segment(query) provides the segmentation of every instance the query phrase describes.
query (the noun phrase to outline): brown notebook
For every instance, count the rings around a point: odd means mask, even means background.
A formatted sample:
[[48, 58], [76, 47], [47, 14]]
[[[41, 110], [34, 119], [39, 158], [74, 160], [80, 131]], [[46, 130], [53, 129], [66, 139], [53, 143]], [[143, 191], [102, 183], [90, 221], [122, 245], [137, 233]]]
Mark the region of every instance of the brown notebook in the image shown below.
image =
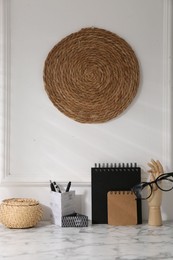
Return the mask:
[[108, 224], [113, 225], [123, 225], [121, 226], [128, 225], [136, 225], [137, 223], [137, 205], [134, 193], [130, 191], [109, 191], [107, 194], [108, 217]]

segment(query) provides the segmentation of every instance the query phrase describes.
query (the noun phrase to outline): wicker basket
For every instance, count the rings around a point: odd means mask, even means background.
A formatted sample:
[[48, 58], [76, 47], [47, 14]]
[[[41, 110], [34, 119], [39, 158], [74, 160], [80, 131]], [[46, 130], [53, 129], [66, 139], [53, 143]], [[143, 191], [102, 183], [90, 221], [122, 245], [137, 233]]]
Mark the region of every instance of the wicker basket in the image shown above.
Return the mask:
[[43, 214], [43, 212], [39, 202], [33, 199], [21, 198], [13, 198], [9, 199], [3, 200], [0, 206], [0, 220], [2, 224], [9, 228], [27, 228], [35, 226], [41, 219]]

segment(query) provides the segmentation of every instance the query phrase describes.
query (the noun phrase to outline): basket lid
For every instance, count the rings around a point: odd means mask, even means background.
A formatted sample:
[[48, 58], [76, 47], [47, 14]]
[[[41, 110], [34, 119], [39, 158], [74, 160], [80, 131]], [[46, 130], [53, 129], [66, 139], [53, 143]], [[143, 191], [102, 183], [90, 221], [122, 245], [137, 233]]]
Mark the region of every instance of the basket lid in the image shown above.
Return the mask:
[[9, 198], [11, 199], [6, 199], [1, 202], [5, 205], [14, 206], [30, 206], [37, 205], [40, 203], [37, 200], [29, 198]]

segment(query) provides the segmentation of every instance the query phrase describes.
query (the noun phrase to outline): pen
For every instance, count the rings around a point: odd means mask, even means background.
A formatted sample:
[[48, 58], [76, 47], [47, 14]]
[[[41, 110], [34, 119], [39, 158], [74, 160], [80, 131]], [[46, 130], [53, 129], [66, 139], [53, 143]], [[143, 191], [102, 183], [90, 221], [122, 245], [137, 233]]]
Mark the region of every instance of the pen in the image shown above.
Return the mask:
[[50, 179], [50, 185], [51, 191], [57, 192], [56, 191], [54, 185]]
[[66, 189], [66, 192], [69, 192], [71, 186], [71, 182], [69, 182]]
[[53, 183], [56, 193], [57, 192], [61, 193], [61, 190], [58, 184], [56, 184], [55, 180]]
[[61, 193], [61, 190], [59, 186], [58, 185], [57, 183], [56, 186], [55, 186], [57, 191], [60, 193]]

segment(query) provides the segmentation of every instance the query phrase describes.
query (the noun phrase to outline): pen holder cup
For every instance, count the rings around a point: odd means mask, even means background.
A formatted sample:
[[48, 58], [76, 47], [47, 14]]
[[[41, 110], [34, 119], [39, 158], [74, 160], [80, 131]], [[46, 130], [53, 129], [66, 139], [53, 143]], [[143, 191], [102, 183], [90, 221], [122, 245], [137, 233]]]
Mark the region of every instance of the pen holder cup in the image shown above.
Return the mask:
[[51, 216], [52, 222], [56, 225], [61, 226], [63, 225], [62, 220], [63, 216], [69, 215], [74, 213], [75, 211], [75, 191], [71, 191], [62, 193], [56, 192], [51, 191], [50, 196], [51, 194], [51, 202], [50, 204], [52, 212]]

